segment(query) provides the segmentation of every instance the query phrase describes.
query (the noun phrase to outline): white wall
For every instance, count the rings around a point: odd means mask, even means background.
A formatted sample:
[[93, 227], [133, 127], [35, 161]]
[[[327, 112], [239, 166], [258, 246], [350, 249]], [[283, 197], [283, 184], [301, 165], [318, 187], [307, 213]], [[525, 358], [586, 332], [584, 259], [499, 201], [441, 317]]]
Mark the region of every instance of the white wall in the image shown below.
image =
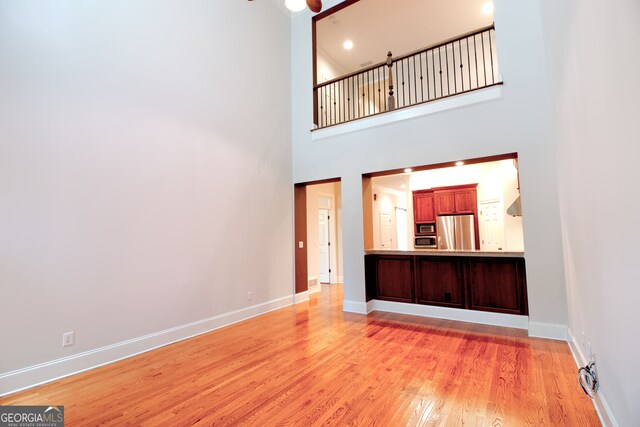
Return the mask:
[[[292, 294], [292, 206], [289, 17], [270, 2], [222, 1], [209, 2], [151, 1], [55, 1], [7, 0], [0, 3], [0, 237], [1, 335], [0, 374], [170, 328]], [[76, 344], [62, 349], [62, 332], [75, 331]], [[247, 291], [253, 291], [253, 301], [247, 301]]]
[[621, 0], [606, 2], [592, 0], [559, 2], [551, 0], [543, 0], [542, 5], [550, 80], [553, 84], [555, 125], [554, 139], [557, 144], [558, 162], [557, 167], [569, 311], [569, 326], [584, 356], [588, 349], [582, 346], [582, 332], [597, 356], [597, 367], [600, 383], [599, 397], [596, 402], [600, 409], [610, 407], [609, 415], [621, 426], [639, 425], [640, 417], [640, 373], [637, 368], [637, 356], [640, 352], [637, 315], [640, 298], [640, 271], [637, 266], [638, 256], [640, 198], [638, 193], [640, 146], [638, 142], [638, 127], [640, 88], [637, 82], [640, 58], [636, 53], [640, 44], [640, 3], [636, 0]]
[[[363, 173], [513, 152], [519, 155], [523, 202], [528, 291], [531, 320], [534, 326], [549, 330], [548, 325], [556, 336], [562, 336], [563, 326], [567, 326], [567, 314], [555, 169], [555, 152], [550, 137], [549, 101], [544, 90], [547, 84], [544, 70], [540, 14], [537, 2], [495, 0], [496, 39], [501, 71], [504, 77], [503, 100], [416, 118], [402, 122], [312, 141], [309, 131], [312, 127], [311, 13], [303, 13], [293, 18], [292, 29], [293, 136], [294, 182], [301, 182], [338, 176], [342, 178], [342, 189], [344, 212], [344, 252], [345, 298], [361, 308], [365, 302], [361, 178]], [[325, 8], [335, 5], [336, 1], [325, 3]]]

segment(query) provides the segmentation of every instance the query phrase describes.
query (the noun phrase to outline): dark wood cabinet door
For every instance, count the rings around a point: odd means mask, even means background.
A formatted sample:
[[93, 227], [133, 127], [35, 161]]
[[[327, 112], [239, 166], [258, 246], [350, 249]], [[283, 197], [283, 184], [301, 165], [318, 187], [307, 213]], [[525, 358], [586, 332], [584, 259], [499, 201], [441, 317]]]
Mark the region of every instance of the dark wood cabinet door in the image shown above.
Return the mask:
[[376, 265], [376, 287], [377, 299], [411, 303], [414, 302], [413, 267], [413, 258], [406, 256], [390, 256], [378, 255]]
[[447, 215], [456, 213], [455, 208], [455, 191], [437, 191], [434, 193], [435, 207], [436, 215]]
[[476, 188], [468, 190], [459, 190], [455, 192], [455, 207], [456, 213], [461, 214], [475, 214], [477, 209], [476, 192]]
[[429, 193], [418, 193], [414, 194], [413, 198], [414, 208], [414, 223], [428, 223], [435, 222], [434, 197], [433, 192]]
[[440, 259], [431, 257], [427, 258], [417, 257], [415, 263], [416, 294], [417, 302], [421, 304], [437, 305], [460, 308], [464, 307], [464, 283], [462, 272], [461, 264], [457, 259], [449, 258], [444, 258]]
[[527, 314], [524, 292], [524, 260], [498, 258], [468, 259], [468, 270], [466, 276], [467, 285], [470, 298], [470, 308], [476, 310], [492, 311], [513, 314]]

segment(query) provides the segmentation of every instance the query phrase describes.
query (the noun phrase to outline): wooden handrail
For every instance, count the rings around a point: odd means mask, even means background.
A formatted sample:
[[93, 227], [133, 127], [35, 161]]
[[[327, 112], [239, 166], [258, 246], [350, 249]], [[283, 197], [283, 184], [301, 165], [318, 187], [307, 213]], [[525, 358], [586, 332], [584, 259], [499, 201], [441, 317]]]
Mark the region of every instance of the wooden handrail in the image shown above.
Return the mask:
[[[448, 39], [418, 50], [393, 58], [393, 62], [396, 62], [418, 54], [424, 53], [429, 51], [463, 39], [483, 33], [490, 30], [495, 29], [495, 25], [491, 23], [491, 25]], [[316, 85], [314, 85], [314, 90], [349, 78], [359, 74], [365, 73], [383, 66], [387, 66], [387, 60], [370, 66], [333, 79]]]

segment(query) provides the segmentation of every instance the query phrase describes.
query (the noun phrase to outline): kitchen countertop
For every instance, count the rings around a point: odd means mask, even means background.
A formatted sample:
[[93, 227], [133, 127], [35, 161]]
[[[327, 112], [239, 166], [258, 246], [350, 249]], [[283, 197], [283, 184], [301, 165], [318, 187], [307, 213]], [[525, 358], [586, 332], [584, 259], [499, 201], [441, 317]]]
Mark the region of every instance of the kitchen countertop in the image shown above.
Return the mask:
[[467, 250], [452, 250], [430, 249], [397, 250], [378, 249], [374, 249], [372, 250], [365, 250], [365, 255], [400, 255], [443, 256], [492, 257], [517, 257], [524, 258], [524, 252], [491, 251]]

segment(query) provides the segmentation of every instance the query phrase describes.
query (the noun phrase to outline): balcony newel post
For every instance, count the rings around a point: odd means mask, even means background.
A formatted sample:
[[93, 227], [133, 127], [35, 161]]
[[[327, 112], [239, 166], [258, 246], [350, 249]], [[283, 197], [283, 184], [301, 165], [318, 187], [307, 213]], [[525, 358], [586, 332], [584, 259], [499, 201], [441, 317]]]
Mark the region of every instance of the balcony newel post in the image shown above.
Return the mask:
[[389, 92], [387, 107], [388, 111], [395, 109], [395, 100], [393, 88], [393, 77], [392, 72], [393, 62], [392, 53], [390, 50], [387, 55], [387, 59], [386, 64], [388, 67]]

